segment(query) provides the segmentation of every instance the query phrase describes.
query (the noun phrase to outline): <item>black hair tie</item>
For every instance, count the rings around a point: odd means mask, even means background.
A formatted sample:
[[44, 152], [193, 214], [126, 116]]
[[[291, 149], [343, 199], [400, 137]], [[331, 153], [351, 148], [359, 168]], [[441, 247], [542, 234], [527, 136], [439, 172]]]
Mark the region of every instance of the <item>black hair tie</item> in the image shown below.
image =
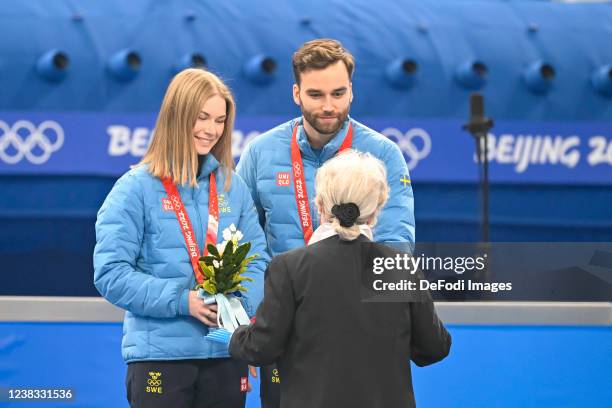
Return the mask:
[[353, 203], [343, 203], [334, 205], [331, 210], [332, 214], [339, 220], [341, 226], [346, 227], [350, 227], [354, 225], [356, 220], [360, 215], [359, 207]]

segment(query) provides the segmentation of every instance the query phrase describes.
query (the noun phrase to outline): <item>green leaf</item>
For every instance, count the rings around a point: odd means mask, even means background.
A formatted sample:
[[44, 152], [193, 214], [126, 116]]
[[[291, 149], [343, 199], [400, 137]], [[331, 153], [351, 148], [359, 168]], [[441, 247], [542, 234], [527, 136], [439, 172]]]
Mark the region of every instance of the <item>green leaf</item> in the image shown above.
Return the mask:
[[212, 295], [213, 295], [217, 293], [217, 286], [212, 283], [211, 280], [206, 280], [203, 285], [205, 290], [205, 291]]
[[206, 263], [208, 265], [212, 265], [212, 262], [215, 260], [217, 260], [217, 257], [213, 256], [203, 256], [199, 258], [199, 261], [202, 262]]
[[232, 293], [237, 291], [246, 292], [248, 291], [244, 286], [240, 285], [235, 285], [224, 292], [224, 294]]
[[233, 283], [236, 284], [237, 284], [244, 281], [253, 282], [253, 279], [249, 277], [242, 276], [238, 276], [233, 278]]
[[210, 278], [214, 278], [214, 268], [211, 266], [207, 265], [203, 262], [200, 262], [200, 266], [202, 269], [204, 276], [210, 279]]
[[240, 266], [240, 268], [238, 272], [236, 273], [239, 275], [241, 275], [246, 272], [247, 267], [247, 263], [244, 261], [243, 261]]
[[214, 245], [210, 243], [207, 245], [208, 253], [215, 257], [220, 258], [220, 255], [215, 245]]
[[231, 240], [227, 242], [223, 255], [229, 255], [233, 254], [234, 250], [234, 244]]
[[226, 265], [224, 262], [224, 265], [218, 270], [218, 274], [220, 277], [225, 279], [230, 276], [233, 268], [233, 265]]
[[243, 260], [240, 264], [240, 269], [239, 273], [241, 274], [245, 272], [248, 264], [259, 255], [255, 254]]
[[245, 258], [249, 251], [251, 247], [251, 243], [247, 241], [247, 243], [240, 245], [237, 249], [234, 254], [234, 262], [236, 263], [240, 263]]
[[233, 247], [233, 243], [230, 239], [230, 241], [228, 241], [225, 247], [222, 258], [223, 258], [224, 264], [227, 262], [230, 262], [230, 258], [232, 257], [234, 252]]

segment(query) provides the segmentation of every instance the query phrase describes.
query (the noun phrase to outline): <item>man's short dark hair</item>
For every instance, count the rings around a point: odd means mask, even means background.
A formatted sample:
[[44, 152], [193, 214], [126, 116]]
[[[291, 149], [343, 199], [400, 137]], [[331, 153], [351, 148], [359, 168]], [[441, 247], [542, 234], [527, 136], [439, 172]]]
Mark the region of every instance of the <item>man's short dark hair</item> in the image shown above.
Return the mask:
[[339, 41], [331, 39], [317, 39], [305, 43], [294, 53], [292, 61], [294, 77], [297, 84], [300, 85], [300, 75], [306, 71], [324, 69], [331, 65], [341, 61], [345, 64], [349, 77], [351, 79], [355, 68], [354, 58], [351, 53], [346, 50]]

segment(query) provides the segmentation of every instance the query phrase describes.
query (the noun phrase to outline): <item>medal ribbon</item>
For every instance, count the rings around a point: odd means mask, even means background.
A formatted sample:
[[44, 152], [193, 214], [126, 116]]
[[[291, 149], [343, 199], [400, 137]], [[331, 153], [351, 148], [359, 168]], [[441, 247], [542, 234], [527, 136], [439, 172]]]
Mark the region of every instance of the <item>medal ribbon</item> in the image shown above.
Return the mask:
[[[185, 240], [196, 280], [200, 285], [204, 280], [204, 276], [199, 264], [200, 252], [191, 222], [176, 186], [168, 176], [167, 178], [161, 179], [178, 221]], [[211, 171], [209, 179], [209, 211], [208, 224], [204, 249], [204, 256], [208, 254], [207, 246], [210, 244], [216, 245], [217, 240], [219, 213], [216, 180], [215, 173]]]
[[[296, 202], [297, 206], [298, 216], [302, 227], [305, 244], [307, 245], [313, 233], [313, 225], [305, 179], [303, 164], [301, 155], [297, 140], [297, 136], [298, 126], [296, 125], [293, 130], [291, 145], [291, 151], [292, 169]], [[352, 147], [352, 136], [353, 130], [351, 122], [349, 121], [347, 134], [337, 153]]]

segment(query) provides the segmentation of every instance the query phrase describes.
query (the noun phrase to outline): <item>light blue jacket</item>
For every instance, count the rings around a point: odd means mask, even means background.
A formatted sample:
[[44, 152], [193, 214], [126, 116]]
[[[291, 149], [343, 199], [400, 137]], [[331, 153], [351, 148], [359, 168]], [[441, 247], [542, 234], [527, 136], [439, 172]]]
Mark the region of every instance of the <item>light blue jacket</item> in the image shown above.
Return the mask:
[[[209, 330], [206, 325], [189, 315], [188, 292], [195, 287], [195, 279], [184, 238], [173, 210], [164, 211], [162, 201], [167, 195], [160, 179], [151, 175], [144, 165], [129, 171], [118, 180], [99, 210], [96, 225], [96, 244], [94, 252], [94, 283], [99, 292], [110, 302], [126, 310], [123, 329], [122, 354], [125, 361], [197, 359], [228, 357], [227, 347], [204, 339]], [[260, 256], [250, 263], [246, 275], [253, 278], [254, 282], [244, 282], [248, 290], [241, 299], [248, 316], [254, 315], [263, 295], [263, 277], [269, 259], [263, 232], [257, 220], [257, 213], [248, 190], [242, 179], [234, 173], [228, 193], [223, 190], [225, 178], [217, 160], [209, 153], [202, 166], [198, 179], [199, 187], [177, 186], [190, 219], [201, 252], [205, 241], [208, 217], [209, 173], [214, 170], [217, 178], [220, 212], [218, 240], [222, 242], [222, 231], [233, 223], [244, 235], [242, 242], [252, 242], [251, 254], [256, 252]]]
[[[315, 229], [320, 225], [314, 203], [315, 194], [314, 185], [316, 171], [328, 160], [335, 156], [347, 133], [349, 120], [353, 126], [353, 149], [370, 153], [385, 164], [390, 188], [389, 200], [381, 212], [374, 230], [374, 240], [380, 242], [398, 242], [414, 244], [415, 238], [415, 229], [413, 205], [413, 195], [407, 165], [400, 150], [396, 144], [377, 132], [352, 119], [347, 120], [338, 134], [317, 153], [311, 148], [299, 118], [283, 124], [258, 136], [249, 143], [241, 156], [237, 171], [249, 187], [260, 217], [260, 222], [264, 228], [270, 252], [274, 255], [305, 245], [303, 234], [297, 211], [292, 171], [290, 146], [293, 126], [299, 123], [298, 142], [301, 152], [308, 194], [311, 205], [310, 209]], [[291, 182], [284, 186], [278, 179], [290, 174]]]

